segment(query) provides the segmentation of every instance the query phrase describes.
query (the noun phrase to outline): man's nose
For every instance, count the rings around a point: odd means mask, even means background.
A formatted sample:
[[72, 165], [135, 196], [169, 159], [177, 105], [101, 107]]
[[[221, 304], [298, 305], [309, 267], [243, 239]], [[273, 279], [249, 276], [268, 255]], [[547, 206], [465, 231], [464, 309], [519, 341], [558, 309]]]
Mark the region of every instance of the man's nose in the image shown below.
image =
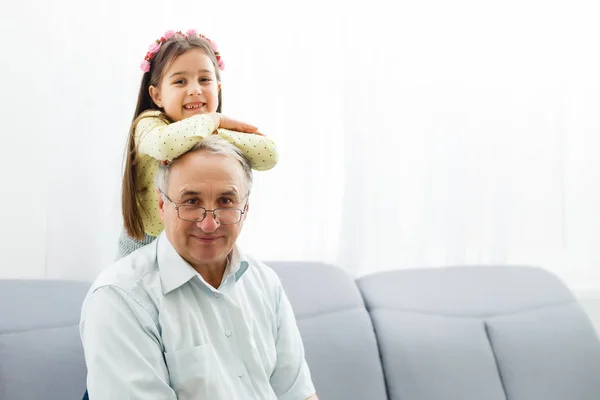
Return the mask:
[[208, 233], [213, 232], [219, 227], [219, 225], [215, 219], [214, 216], [213, 212], [208, 211], [206, 214], [205, 218], [201, 221], [197, 223], [197, 226], [203, 231]]

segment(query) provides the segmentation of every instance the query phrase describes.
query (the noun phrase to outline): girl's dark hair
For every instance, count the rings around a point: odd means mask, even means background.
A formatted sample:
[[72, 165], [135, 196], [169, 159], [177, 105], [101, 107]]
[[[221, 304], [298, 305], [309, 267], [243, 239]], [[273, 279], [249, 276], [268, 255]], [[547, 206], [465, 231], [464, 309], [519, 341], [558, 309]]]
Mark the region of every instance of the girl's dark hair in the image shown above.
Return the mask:
[[[130, 127], [125, 156], [125, 163], [122, 184], [122, 213], [125, 229], [129, 237], [142, 240], [145, 232], [140, 207], [141, 188], [137, 179], [138, 156], [135, 141], [135, 128], [141, 119], [147, 117], [143, 113], [149, 110], [155, 110], [161, 112], [160, 117], [168, 123], [174, 122], [152, 101], [149, 90], [150, 86], [159, 87], [162, 81], [164, 73], [177, 57], [192, 49], [199, 48], [210, 58], [214, 66], [217, 82], [221, 81], [217, 59], [209, 42], [201, 37], [176, 34], [161, 45], [160, 49], [151, 60], [150, 70], [143, 75], [139, 91], [137, 103], [132, 122]], [[219, 89], [217, 112], [221, 113], [222, 101], [222, 93]]]

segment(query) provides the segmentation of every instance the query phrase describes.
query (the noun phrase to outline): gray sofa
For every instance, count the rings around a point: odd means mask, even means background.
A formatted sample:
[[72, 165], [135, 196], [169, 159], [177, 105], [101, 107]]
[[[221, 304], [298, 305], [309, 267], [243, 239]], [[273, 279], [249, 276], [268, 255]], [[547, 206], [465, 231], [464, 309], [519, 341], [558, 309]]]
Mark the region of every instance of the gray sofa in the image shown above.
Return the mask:
[[[540, 269], [523, 267], [463, 267], [394, 271], [375, 274], [354, 281], [342, 269], [318, 263], [272, 262], [294, 307], [320, 400], [600, 400], [600, 343], [588, 318], [567, 288], [554, 276]], [[48, 399], [53, 400], [80, 399], [85, 387], [85, 366], [77, 328], [80, 306], [89, 285], [81, 282], [0, 280], [0, 400]]]

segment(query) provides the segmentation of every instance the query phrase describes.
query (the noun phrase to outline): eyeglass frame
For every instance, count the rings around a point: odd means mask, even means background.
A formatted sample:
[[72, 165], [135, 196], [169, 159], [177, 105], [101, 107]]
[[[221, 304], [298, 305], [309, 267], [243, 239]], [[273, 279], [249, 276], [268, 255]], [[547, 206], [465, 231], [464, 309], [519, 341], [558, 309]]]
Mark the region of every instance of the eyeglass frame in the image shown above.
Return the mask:
[[[159, 189], [160, 194], [170, 203], [171, 203], [176, 211], [178, 218], [184, 221], [189, 222], [199, 223], [205, 220], [209, 212], [212, 213], [213, 218], [216, 223], [220, 225], [234, 225], [240, 223], [243, 217], [247, 211], [247, 207], [249, 200], [249, 196], [250, 192], [248, 191], [244, 197], [247, 198], [246, 203], [242, 209], [236, 208], [226, 208], [206, 209], [205, 207], [185, 204], [178, 204], [172, 201], [163, 191]], [[240, 211], [240, 217], [238, 221], [234, 223], [227, 223], [227, 224], [217, 221], [216, 214], [217, 210], [236, 210]], [[180, 207], [193, 207], [204, 210], [203, 218], [199, 220], [189, 220], [181, 218], [179, 212]]]

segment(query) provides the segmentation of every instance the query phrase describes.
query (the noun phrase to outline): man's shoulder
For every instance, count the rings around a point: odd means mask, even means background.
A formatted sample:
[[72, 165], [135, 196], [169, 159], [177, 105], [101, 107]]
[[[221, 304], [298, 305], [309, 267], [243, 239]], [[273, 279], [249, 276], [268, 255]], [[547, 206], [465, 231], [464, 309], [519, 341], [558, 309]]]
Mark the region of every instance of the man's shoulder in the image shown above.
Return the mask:
[[90, 295], [102, 288], [109, 287], [117, 289], [131, 297], [151, 291], [156, 285], [160, 286], [160, 281], [156, 259], [156, 247], [153, 243], [139, 249], [134, 252], [110, 265], [100, 273], [90, 288]]
[[[149, 326], [157, 326], [162, 292], [160, 277], [156, 263], [156, 246], [151, 243], [110, 265], [101, 272], [90, 288], [82, 305], [80, 324], [80, 330], [84, 327], [87, 321], [93, 320], [106, 326], [111, 326], [126, 316], [139, 319]], [[127, 330], [127, 326], [113, 326], [113, 328]]]
[[246, 272], [251, 276], [266, 285], [269, 290], [273, 290], [278, 291], [280, 286], [281, 286], [281, 282], [279, 277], [273, 268], [272, 268], [267, 264], [260, 260], [248, 254], [244, 254], [245, 259], [248, 264], [248, 269]]

